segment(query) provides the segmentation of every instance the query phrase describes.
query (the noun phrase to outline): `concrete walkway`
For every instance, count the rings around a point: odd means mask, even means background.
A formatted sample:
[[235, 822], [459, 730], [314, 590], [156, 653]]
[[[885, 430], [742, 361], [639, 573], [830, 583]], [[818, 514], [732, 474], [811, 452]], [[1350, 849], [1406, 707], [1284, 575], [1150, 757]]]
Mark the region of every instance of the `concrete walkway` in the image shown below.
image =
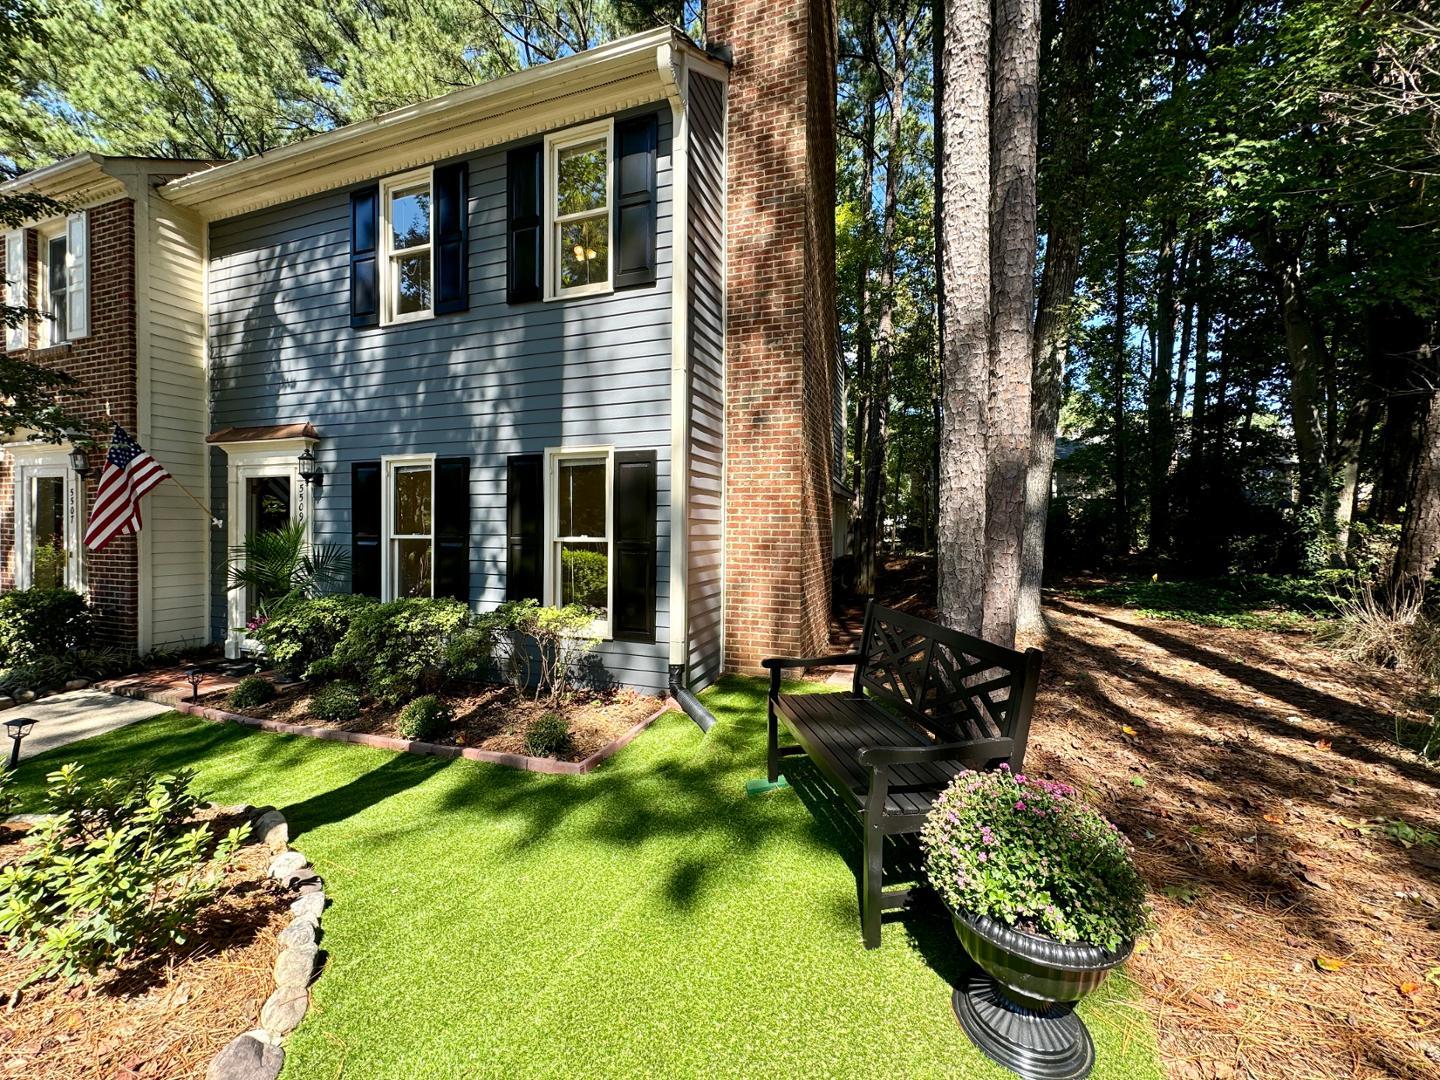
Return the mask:
[[[51, 749], [117, 729], [143, 719], [169, 711], [167, 705], [121, 697], [95, 688], [58, 694], [24, 705], [18, 705], [0, 714], [0, 722], [24, 716], [36, 720], [35, 728], [21, 743], [21, 760], [25, 761]], [[0, 733], [0, 746], [8, 762], [12, 744]]]

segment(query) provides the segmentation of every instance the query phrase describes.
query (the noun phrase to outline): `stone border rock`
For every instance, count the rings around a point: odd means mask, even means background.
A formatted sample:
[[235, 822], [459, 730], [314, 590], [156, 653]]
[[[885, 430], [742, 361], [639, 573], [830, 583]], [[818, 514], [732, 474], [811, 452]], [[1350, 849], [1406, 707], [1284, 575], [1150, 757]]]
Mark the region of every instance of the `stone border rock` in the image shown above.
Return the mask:
[[251, 814], [251, 840], [265, 844], [274, 855], [266, 874], [297, 895], [290, 906], [291, 922], [279, 935], [280, 948], [275, 958], [273, 971], [274, 989], [260, 1008], [260, 1027], [235, 1037], [210, 1061], [205, 1080], [276, 1080], [284, 1064], [283, 1040], [297, 1027], [309, 1009], [309, 987], [320, 964], [320, 923], [327, 901], [324, 884], [301, 852], [289, 847], [288, 823], [279, 809], [246, 807], [229, 808], [233, 812]]
[[256, 718], [186, 702], [170, 703], [172, 708], [210, 721], [234, 723], [276, 733], [297, 735], [446, 758], [459, 758], [502, 765], [527, 771], [556, 775], [577, 775], [589, 773], [635, 738], [657, 719], [673, 707], [668, 699], [662, 707], [580, 762], [559, 761], [555, 759], [441, 744]]

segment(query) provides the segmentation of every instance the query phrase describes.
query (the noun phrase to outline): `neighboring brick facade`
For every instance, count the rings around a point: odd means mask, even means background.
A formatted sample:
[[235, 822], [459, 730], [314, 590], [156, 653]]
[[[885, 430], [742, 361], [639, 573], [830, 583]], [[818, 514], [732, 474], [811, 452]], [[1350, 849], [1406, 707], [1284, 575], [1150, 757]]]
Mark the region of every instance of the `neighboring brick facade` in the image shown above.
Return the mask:
[[746, 0], [716, 0], [706, 13], [711, 42], [733, 50], [728, 113], [728, 231], [725, 653], [728, 670], [752, 671], [768, 655], [812, 656], [827, 651], [830, 606], [832, 387], [836, 348], [834, 209], [836, 24], [832, 0], [783, 0], [779, 7]]
[[[34, 351], [38, 338], [35, 326], [30, 329], [31, 359], [63, 370], [77, 378], [87, 394], [69, 405], [71, 412], [93, 424], [102, 447], [91, 454], [93, 471], [87, 479], [82, 518], [92, 504], [103, 462], [105, 440], [112, 421], [135, 433], [138, 424], [137, 400], [135, 228], [133, 201], [125, 197], [88, 210], [90, 333], [72, 344]], [[135, 647], [138, 630], [138, 556], [135, 536], [116, 537], [102, 552], [85, 552], [86, 571], [91, 601], [100, 614], [99, 639], [108, 644]], [[0, 590], [13, 588], [16, 580], [13, 466], [6, 456], [0, 456]], [[37, 235], [33, 229], [27, 233], [28, 295], [33, 305], [40, 286]], [[3, 251], [0, 251], [0, 274], [5, 272]]]

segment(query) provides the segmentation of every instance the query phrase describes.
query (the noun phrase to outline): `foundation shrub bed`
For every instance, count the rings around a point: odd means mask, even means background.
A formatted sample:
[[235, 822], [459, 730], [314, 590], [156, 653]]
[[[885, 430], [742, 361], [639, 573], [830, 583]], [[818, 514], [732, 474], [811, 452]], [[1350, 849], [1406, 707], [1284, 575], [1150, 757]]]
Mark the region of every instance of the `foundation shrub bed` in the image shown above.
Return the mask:
[[89, 608], [81, 595], [64, 588], [32, 588], [10, 592], [0, 597], [0, 667], [13, 667], [32, 663], [42, 658], [64, 656], [74, 651], [87, 639], [91, 620]]
[[227, 699], [227, 705], [232, 709], [241, 710], [265, 704], [276, 697], [276, 691], [272, 683], [262, 676], [253, 675], [242, 678], [231, 691]]
[[379, 605], [378, 601], [368, 596], [336, 595], [319, 597], [294, 603], [281, 613], [273, 615], [255, 630], [254, 634], [264, 647], [266, 657], [279, 668], [294, 674], [302, 673], [312, 663], [330, 656], [345, 636], [354, 620], [362, 613]]
[[557, 712], [546, 712], [531, 722], [525, 733], [525, 747], [528, 754], [535, 756], [553, 756], [564, 750], [571, 742], [570, 725], [566, 717]]
[[362, 705], [360, 692], [354, 685], [345, 681], [336, 681], [320, 688], [311, 696], [309, 704], [309, 712], [316, 718], [329, 723], [341, 724], [355, 719], [360, 713]]

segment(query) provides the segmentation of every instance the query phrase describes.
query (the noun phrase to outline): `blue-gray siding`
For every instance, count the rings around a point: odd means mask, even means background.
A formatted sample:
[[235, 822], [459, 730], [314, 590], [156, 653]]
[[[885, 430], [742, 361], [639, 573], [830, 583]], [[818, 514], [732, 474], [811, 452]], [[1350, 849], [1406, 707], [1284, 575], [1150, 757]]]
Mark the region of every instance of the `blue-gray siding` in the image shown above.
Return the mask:
[[725, 213], [724, 86], [717, 80], [691, 72], [689, 79], [690, 123], [688, 329], [690, 374], [689, 411], [688, 556], [689, 661], [692, 686], [699, 688], [713, 682], [723, 668], [722, 611], [724, 512], [724, 229]]
[[[506, 302], [506, 146], [484, 151], [469, 158], [469, 243], [470, 305], [469, 312], [376, 329], [352, 330], [349, 318], [349, 188], [216, 223], [211, 230], [209, 291], [212, 406], [214, 427], [312, 422], [323, 436], [317, 452], [326, 480], [312, 511], [316, 542], [349, 545], [351, 462], [410, 452], [469, 457], [471, 491], [471, 602], [480, 609], [498, 605], [505, 596], [506, 458], [555, 446], [610, 445], [620, 449], [655, 449], [658, 460], [658, 558], [656, 642], [605, 642], [599, 656], [612, 675], [622, 682], [658, 690], [664, 685], [668, 652], [671, 306], [670, 109], [655, 105], [634, 112], [659, 111], [657, 283], [594, 297], [510, 306]], [[222, 544], [216, 544], [212, 609], [217, 638], [226, 632]], [[212, 451], [212, 500], [224, 514], [226, 457]]]

